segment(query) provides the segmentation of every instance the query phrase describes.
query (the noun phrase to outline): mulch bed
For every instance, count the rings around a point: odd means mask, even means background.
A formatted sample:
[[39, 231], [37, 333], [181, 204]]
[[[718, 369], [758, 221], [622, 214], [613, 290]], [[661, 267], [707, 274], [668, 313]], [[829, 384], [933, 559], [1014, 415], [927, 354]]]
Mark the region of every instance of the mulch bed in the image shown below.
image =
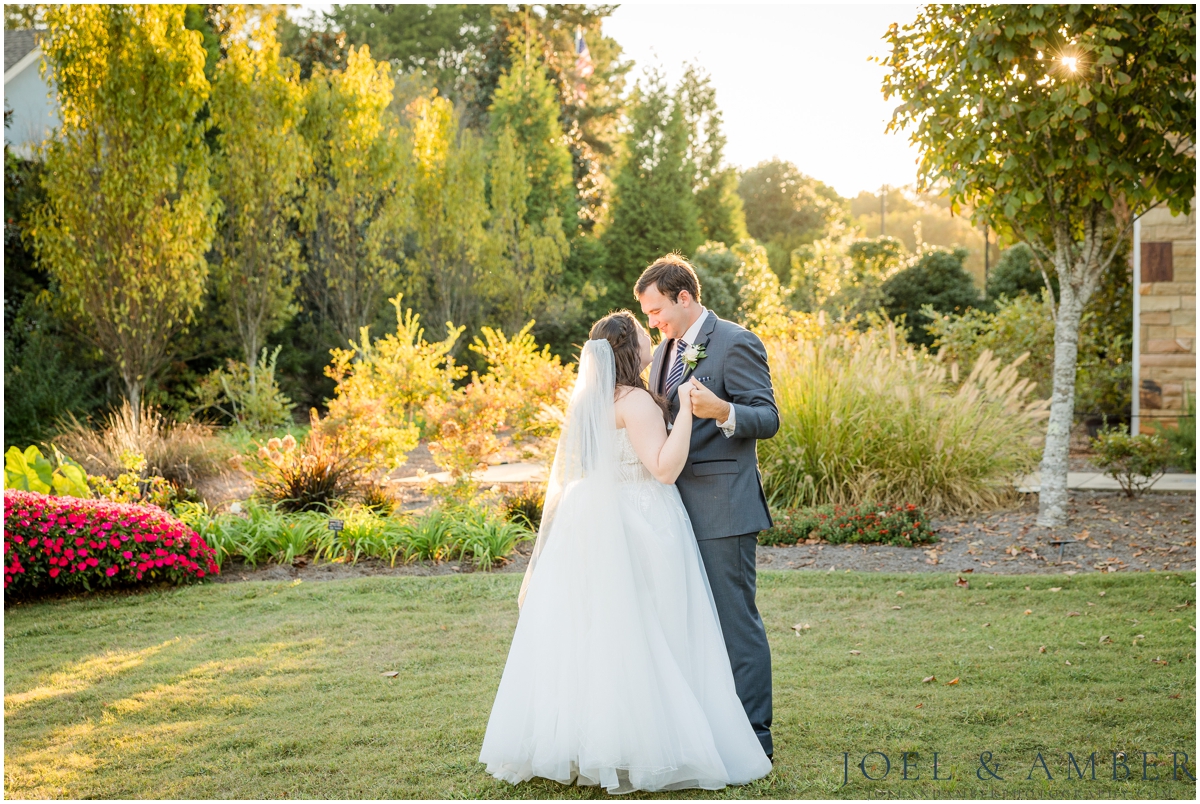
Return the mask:
[[[1196, 494], [1148, 493], [1131, 501], [1120, 492], [1072, 491], [1070, 525], [1056, 530], [1037, 527], [1037, 495], [1024, 495], [1020, 508], [972, 517], [934, 519], [933, 526], [939, 541], [925, 547], [907, 548], [884, 545], [803, 545], [791, 547], [758, 547], [759, 569], [851, 570], [893, 572], [941, 572], [1006, 574], [1186, 570], [1196, 569]], [[1057, 540], [1065, 540], [1060, 561]]]

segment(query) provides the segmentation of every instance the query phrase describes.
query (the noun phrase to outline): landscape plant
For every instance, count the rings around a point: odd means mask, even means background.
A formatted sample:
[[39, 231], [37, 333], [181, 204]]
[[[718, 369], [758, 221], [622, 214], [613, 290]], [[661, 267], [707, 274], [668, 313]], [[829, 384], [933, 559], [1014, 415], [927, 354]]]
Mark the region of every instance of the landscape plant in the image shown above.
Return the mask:
[[468, 348], [486, 362], [486, 373], [482, 376], [474, 375], [472, 382], [483, 384], [485, 392], [500, 402], [506, 413], [505, 421], [515, 440], [558, 436], [557, 428], [540, 415], [544, 406], [557, 404], [560, 395], [570, 390], [576, 374], [573, 363], [564, 363], [545, 345], [540, 348], [531, 332], [535, 323], [530, 321], [510, 338], [503, 331], [486, 326], [481, 328], [482, 337], [476, 337]]
[[357, 454], [348, 450], [334, 438], [323, 432], [315, 409], [311, 412], [312, 426], [302, 443], [289, 434], [282, 438], [271, 438], [246, 462], [255, 481], [256, 493], [266, 500], [278, 504], [284, 511], [295, 512], [329, 509], [335, 502], [348, 499], [354, 494], [358, 480], [362, 473], [362, 460]]
[[133, 407], [126, 401], [104, 419], [97, 429], [73, 419], [64, 425], [52, 442], [55, 447], [79, 462], [90, 475], [102, 475], [114, 480], [127, 471], [125, 455], [135, 454], [146, 458], [146, 474], [164, 478], [179, 488], [193, 487], [198, 480], [218, 475], [226, 469], [231, 452], [210, 426], [194, 422], [177, 422], [168, 418], [156, 407], [144, 406], [139, 416], [135, 416]]
[[1196, 7], [1191, 5], [966, 5], [932, 4], [921, 7], [912, 23], [891, 25], [885, 38], [891, 52], [879, 60], [889, 71], [882, 84], [885, 96], [899, 100], [888, 130], [911, 129], [911, 140], [920, 150], [919, 181], [922, 188], [945, 182], [954, 211], [969, 204], [976, 223], [988, 222], [1005, 236], [1028, 243], [1039, 260], [1052, 267], [1060, 282], [1055, 314], [1055, 356], [1051, 408], [1041, 468], [1038, 525], [1060, 527], [1068, 521], [1067, 475], [1070, 432], [1073, 424], [1079, 331], [1083, 314], [1104, 273], [1128, 239], [1135, 219], [1157, 205], [1166, 205], [1173, 214], [1188, 213], [1195, 195], [1195, 95]]
[[455, 363], [454, 349], [463, 329], [447, 322], [446, 339], [427, 343], [418, 315], [402, 307], [403, 296], [398, 295], [390, 300], [395, 309], [396, 331], [372, 341], [368, 329], [362, 328], [359, 342], [350, 341], [349, 348], [331, 350], [332, 360], [325, 372], [336, 384], [333, 398], [329, 402], [327, 415], [321, 422], [321, 429], [374, 468], [391, 469], [403, 463], [408, 453], [417, 446], [422, 432], [431, 428], [425, 417], [425, 406], [432, 400], [447, 400], [456, 393], [456, 383], [466, 374], [466, 368]]
[[1090, 443], [1094, 456], [1094, 463], [1105, 473], [1117, 481], [1129, 499], [1139, 496], [1159, 479], [1169, 466], [1172, 458], [1171, 446], [1164, 438], [1155, 434], [1131, 434], [1122, 429], [1105, 427]]
[[765, 340], [773, 369], [773, 383], [781, 422], [776, 436], [758, 445], [767, 496], [773, 507], [792, 508], [871, 501], [880, 505], [913, 504], [932, 513], [961, 513], [985, 510], [1009, 503], [1015, 496], [1013, 480], [1033, 469], [1046, 402], [1031, 399], [1033, 384], [987, 352], [981, 355], [966, 378], [959, 378], [956, 368], [902, 343], [891, 325], [886, 329], [816, 337], [772, 337]]
[[927, 307], [939, 313], [964, 312], [980, 303], [980, 296], [970, 275], [966, 272], [964, 265], [968, 252], [963, 247], [952, 250], [933, 248], [918, 255], [912, 265], [891, 276], [881, 284], [882, 307], [890, 318], [904, 320], [908, 326], [912, 343], [928, 346], [932, 340], [925, 328], [922, 311]]
[[863, 543], [882, 544], [909, 547], [939, 541], [932, 529], [928, 515], [914, 504], [902, 504], [886, 506], [863, 502], [846, 506], [829, 505], [779, 512], [772, 515], [774, 522], [773, 527], [759, 533], [759, 543], [765, 545], [790, 545], [802, 543], [855, 544]]
[[165, 581], [174, 585], [194, 581], [220, 572], [216, 554], [200, 536], [157, 506], [130, 505], [103, 501], [50, 496], [24, 491], [6, 490], [4, 494], [4, 596], [34, 594], [57, 590], [92, 589]]
[[16, 446], [10, 447], [5, 454], [5, 471], [4, 488], [87, 499], [92, 496], [86, 473], [81, 465], [55, 450], [56, 461], [52, 462], [43, 456], [37, 446], [33, 445], [22, 451]]
[[209, 410], [216, 410], [238, 426], [253, 433], [264, 433], [284, 427], [292, 421], [293, 406], [290, 399], [282, 393], [276, 380], [276, 366], [281, 346], [277, 346], [268, 358], [265, 346], [256, 363], [248, 364], [229, 358], [225, 367], [216, 369], [201, 380], [196, 389], [197, 405], [192, 411], [193, 415]]

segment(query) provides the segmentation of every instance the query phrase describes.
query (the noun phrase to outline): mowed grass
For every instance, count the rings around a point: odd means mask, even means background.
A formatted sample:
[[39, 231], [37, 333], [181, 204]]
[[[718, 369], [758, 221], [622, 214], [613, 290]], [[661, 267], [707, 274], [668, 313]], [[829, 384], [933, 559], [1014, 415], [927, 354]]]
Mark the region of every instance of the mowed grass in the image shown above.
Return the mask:
[[[493, 780], [476, 760], [516, 619], [519, 576], [479, 573], [465, 576], [378, 578], [334, 582], [217, 584], [129, 596], [94, 597], [11, 606], [5, 612], [5, 796], [11, 798], [548, 798], [607, 797], [603, 790], [536, 781], [515, 787]], [[768, 778], [718, 792], [685, 791], [656, 797], [737, 798], [987, 797], [1070, 798], [1195, 798], [1195, 784], [1184, 775], [1172, 781], [1172, 751], [1186, 752], [1195, 774], [1195, 573], [972, 577], [970, 589], [955, 588], [953, 574], [890, 575], [849, 573], [763, 572], [758, 595], [773, 649], [776, 764]], [[887, 754], [892, 769], [882, 781], [865, 780], [857, 762], [872, 750]], [[1113, 781], [1112, 751], [1125, 751], [1131, 778]], [[975, 773], [984, 752], [989, 750], [1003, 781]], [[1072, 753], [1088, 778], [1067, 780], [1067, 751]], [[873, 777], [883, 775], [884, 759], [874, 754], [864, 767]], [[1142, 781], [1142, 750], [1158, 757]], [[902, 752], [910, 753], [909, 780], [902, 779]], [[1033, 763], [1040, 751], [1053, 780]], [[843, 787], [843, 751], [852, 773]], [[1086, 765], [1097, 753], [1094, 782]]]

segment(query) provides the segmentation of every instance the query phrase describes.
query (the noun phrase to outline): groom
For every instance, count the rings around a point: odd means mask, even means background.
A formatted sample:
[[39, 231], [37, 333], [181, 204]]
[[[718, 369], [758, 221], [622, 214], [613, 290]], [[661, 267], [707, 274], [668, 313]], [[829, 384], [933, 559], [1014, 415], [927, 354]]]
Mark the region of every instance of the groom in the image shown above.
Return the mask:
[[755, 602], [757, 533], [772, 525], [757, 463], [756, 441], [773, 437], [780, 426], [765, 349], [759, 338], [741, 326], [721, 319], [700, 304], [700, 285], [692, 265], [676, 254], [667, 254], [648, 267], [636, 282], [635, 294], [650, 325], [664, 336], [651, 361], [650, 388], [668, 399], [672, 419], [679, 411], [678, 387], [685, 382], [691, 383], [694, 421], [688, 463], [675, 482], [693, 526], [718, 613], [739, 698], [768, 758], [774, 756], [770, 726], [772, 718], [771, 659], [765, 630]]

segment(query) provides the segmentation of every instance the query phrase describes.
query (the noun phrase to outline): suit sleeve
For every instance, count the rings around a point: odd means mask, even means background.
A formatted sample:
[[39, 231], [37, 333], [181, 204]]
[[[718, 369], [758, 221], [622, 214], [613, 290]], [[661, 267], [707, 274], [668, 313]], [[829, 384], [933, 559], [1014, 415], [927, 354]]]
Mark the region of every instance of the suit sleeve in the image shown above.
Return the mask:
[[732, 437], [761, 440], [773, 437], [779, 429], [779, 415], [774, 396], [766, 350], [760, 339], [751, 332], [743, 330], [733, 342], [723, 363], [724, 385], [725, 391], [734, 410], [735, 428]]

